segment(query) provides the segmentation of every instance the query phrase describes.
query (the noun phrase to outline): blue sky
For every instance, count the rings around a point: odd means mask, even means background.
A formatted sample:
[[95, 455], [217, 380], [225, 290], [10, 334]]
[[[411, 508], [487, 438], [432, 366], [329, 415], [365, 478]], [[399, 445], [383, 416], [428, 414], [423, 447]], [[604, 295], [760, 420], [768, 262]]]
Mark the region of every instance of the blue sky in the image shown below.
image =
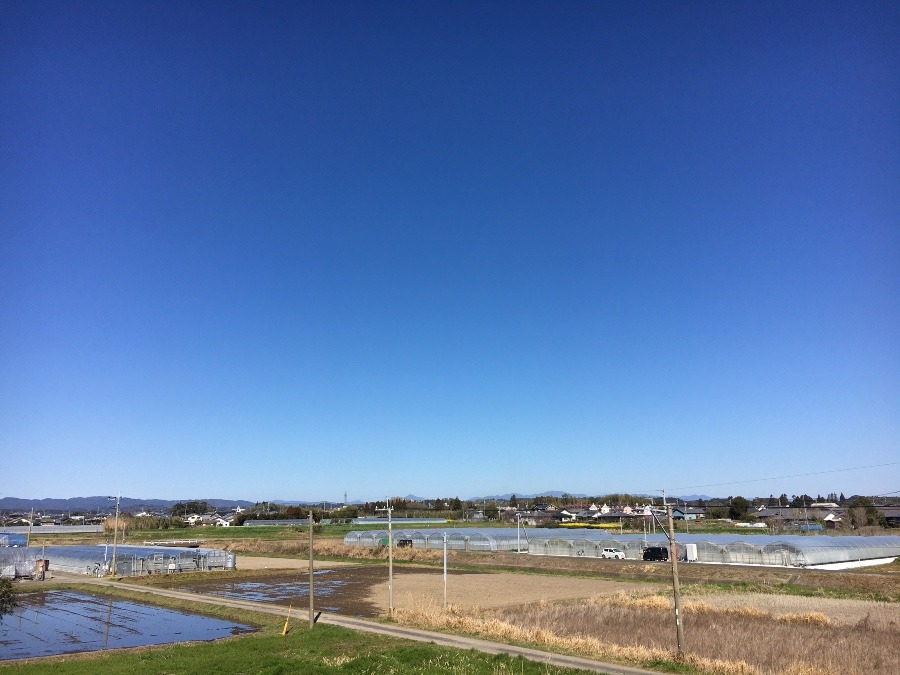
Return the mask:
[[462, 496], [554, 490], [593, 494], [615, 491], [724, 494], [883, 493], [900, 490], [900, 47], [897, 3], [618, 3], [596, 2], [61, 3], [7, 2], [0, 7], [0, 399], [0, 496], [61, 497], [119, 493], [145, 498], [374, 499], [385, 495]]

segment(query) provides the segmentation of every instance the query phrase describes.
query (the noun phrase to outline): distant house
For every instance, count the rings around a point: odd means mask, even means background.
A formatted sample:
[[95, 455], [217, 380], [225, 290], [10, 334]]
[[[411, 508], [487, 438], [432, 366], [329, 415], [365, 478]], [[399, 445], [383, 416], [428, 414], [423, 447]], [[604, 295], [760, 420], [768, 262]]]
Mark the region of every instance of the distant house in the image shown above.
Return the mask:
[[216, 526], [214, 527], [230, 526], [233, 519], [231, 516], [222, 516], [217, 513], [203, 515], [200, 520], [200, 524], [203, 526]]
[[533, 526], [537, 526], [546, 525], [559, 519], [559, 514], [546, 511], [529, 511], [525, 512], [518, 512], [522, 523]]
[[696, 521], [705, 518], [705, 509], [696, 507], [673, 507], [672, 511], [674, 520]]
[[830, 513], [822, 519], [826, 528], [833, 529], [839, 527], [841, 522], [842, 522], [842, 518], [837, 516], [833, 513]]
[[[787, 527], [803, 525], [806, 530], [806, 524], [811, 524], [816, 521], [822, 521], [826, 527], [837, 527], [841, 521], [845, 510], [839, 507], [834, 509], [822, 508], [782, 507], [766, 507], [754, 512], [757, 518], [773, 527], [783, 525]], [[821, 527], [812, 529], [821, 529]]]
[[894, 527], [900, 526], [900, 507], [896, 506], [877, 506], [877, 508], [885, 518], [887, 525]]

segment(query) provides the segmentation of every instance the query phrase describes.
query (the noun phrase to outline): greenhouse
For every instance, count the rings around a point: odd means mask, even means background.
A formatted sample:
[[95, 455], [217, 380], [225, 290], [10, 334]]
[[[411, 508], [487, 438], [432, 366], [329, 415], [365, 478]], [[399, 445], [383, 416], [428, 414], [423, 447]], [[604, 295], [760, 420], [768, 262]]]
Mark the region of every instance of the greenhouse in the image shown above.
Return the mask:
[[[518, 543], [514, 529], [511, 533], [504, 530], [483, 530], [475, 528], [461, 528], [457, 529], [439, 529], [419, 531], [393, 530], [393, 542], [409, 541], [412, 547], [441, 551], [444, 547], [444, 537], [446, 533], [446, 545], [448, 550], [475, 551], [515, 551], [520, 544], [522, 553], [527, 550], [527, 541], [524, 537]], [[344, 544], [351, 546], [373, 547], [387, 545], [388, 531], [350, 531], [344, 538]]]
[[27, 539], [25, 535], [16, 533], [0, 532], [0, 548], [5, 547], [23, 546], [27, 544]]
[[[774, 536], [757, 534], [700, 534], [677, 534], [679, 558], [686, 561], [687, 544], [695, 544], [697, 562], [732, 564], [803, 567], [878, 560], [900, 557], [900, 536], [838, 536], [799, 534]], [[394, 530], [393, 541], [406, 540], [415, 548], [443, 549], [445, 534], [447, 549], [465, 551], [518, 551], [532, 555], [599, 558], [603, 548], [620, 548], [627, 559], [641, 560], [644, 549], [650, 546], [669, 546], [664, 534], [619, 534], [611, 536], [609, 532], [590, 530], [578, 531], [572, 530], [497, 528], [437, 528], [417, 531]], [[344, 537], [344, 543], [353, 546], [381, 546], [387, 543], [388, 532], [351, 531]]]
[[[187, 571], [202, 571], [232, 569], [236, 567], [234, 554], [216, 549], [118, 545], [116, 549], [116, 565], [115, 574], [119, 576], [132, 576], [144, 574], [164, 574]], [[34, 562], [38, 559], [49, 559], [50, 571], [100, 576], [111, 573], [113, 550], [111, 545], [49, 546], [0, 549], [0, 572], [4, 576], [30, 576], [34, 568]]]
[[19, 548], [0, 548], [0, 578], [13, 579], [17, 577], [22, 577], [29, 576], [34, 572], [35, 562], [39, 556], [39, 549]]

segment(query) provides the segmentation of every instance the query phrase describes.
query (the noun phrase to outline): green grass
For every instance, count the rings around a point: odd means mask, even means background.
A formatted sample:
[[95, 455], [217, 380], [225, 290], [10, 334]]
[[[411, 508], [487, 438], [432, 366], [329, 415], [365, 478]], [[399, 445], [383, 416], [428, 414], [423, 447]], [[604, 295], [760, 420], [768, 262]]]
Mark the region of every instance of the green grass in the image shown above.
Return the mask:
[[682, 589], [686, 595], [698, 595], [708, 593], [732, 593], [736, 594], [755, 593], [777, 595], [790, 595], [794, 596], [896, 603], [900, 602], [900, 591], [890, 591], [886, 592], [847, 588], [835, 586], [804, 586], [789, 583], [765, 584], [754, 582], [716, 582], [709, 581], [701, 583], [682, 584]]
[[319, 624], [313, 631], [296, 628], [286, 636], [267, 634], [227, 639], [212, 643], [197, 643], [53, 658], [27, 664], [0, 664], [0, 671], [39, 675], [44, 673], [81, 675], [86, 672], [96, 675], [118, 675], [124, 672], [134, 675], [217, 673], [240, 673], [246, 675], [274, 675], [282, 673], [327, 674], [339, 673], [375, 675], [399, 674], [422, 675], [574, 675], [588, 671], [551, 667], [517, 657], [459, 650], [353, 631], [339, 627]]

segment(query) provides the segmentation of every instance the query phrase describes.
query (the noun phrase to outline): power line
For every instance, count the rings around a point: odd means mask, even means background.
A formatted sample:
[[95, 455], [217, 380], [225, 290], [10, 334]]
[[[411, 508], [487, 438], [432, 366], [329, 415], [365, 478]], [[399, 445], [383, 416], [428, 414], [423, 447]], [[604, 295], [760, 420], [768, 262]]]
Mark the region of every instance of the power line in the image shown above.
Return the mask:
[[744, 480], [736, 481], [667, 488], [669, 490], [681, 490], [744, 484], [801, 477], [838, 473], [867, 469], [878, 468], [900, 465], [900, 462], [893, 462], [883, 464], [855, 467], [828, 470], [805, 473]]

